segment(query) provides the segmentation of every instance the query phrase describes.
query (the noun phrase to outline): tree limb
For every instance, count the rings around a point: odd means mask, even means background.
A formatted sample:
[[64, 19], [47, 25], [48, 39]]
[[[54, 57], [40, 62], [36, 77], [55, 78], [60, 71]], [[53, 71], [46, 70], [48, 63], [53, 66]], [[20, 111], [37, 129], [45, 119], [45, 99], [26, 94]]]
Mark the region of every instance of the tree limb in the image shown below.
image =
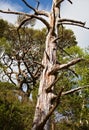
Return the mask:
[[71, 3], [69, 4], [73, 4], [71, 0], [67, 0]]
[[37, 4], [36, 10], [37, 9], [38, 10], [40, 4], [39, 0], [36, 0]]
[[44, 65], [36, 61], [32, 61], [35, 63], [39, 65], [43, 68], [44, 68]]
[[39, 2], [40, 1], [36, 1], [38, 2], [37, 7], [37, 9], [33, 8], [30, 4], [27, 4], [29, 3], [25, 1], [27, 0], [22, 0], [25, 4], [25, 5], [31, 9], [35, 12], [35, 14], [39, 15], [43, 15], [48, 17], [49, 15], [50, 14], [46, 11], [41, 10], [43, 11], [40, 11], [38, 10]]
[[89, 29], [89, 27], [87, 27], [85, 26], [86, 22], [83, 22], [75, 20], [63, 18], [64, 19], [59, 19], [58, 22], [59, 27], [62, 23], [63, 26], [63, 24], [70, 25], [78, 26], [86, 29]]
[[8, 11], [0, 10], [1, 13], [13, 14], [18, 15], [24, 15], [29, 17], [30, 15], [30, 14], [22, 12], [14, 11], [10, 11], [12, 10]]
[[85, 25], [85, 22], [83, 22], [75, 20], [63, 18], [64, 19], [59, 19], [58, 23], [59, 22], [60, 25], [60, 22], [70, 22], [79, 24], [83, 26]]
[[65, 23], [60, 23], [64, 25], [65, 24], [66, 25], [70, 25], [77, 26], [87, 29], [89, 29], [89, 27], [88, 27], [78, 24], [70, 22], [63, 22]]
[[77, 73], [73, 70], [69, 68], [67, 69], [72, 72], [77, 78], [79, 77]]
[[39, 20], [45, 24], [48, 29], [50, 28], [50, 26], [48, 22], [46, 22], [48, 21], [43, 18], [39, 16], [34, 14], [30, 14], [21, 12], [11, 11], [6, 11], [0, 10], [1, 13], [13, 14], [18, 15], [24, 15], [28, 17], [24, 20], [22, 22], [19, 28], [26, 22], [32, 18], [35, 18]]
[[82, 58], [77, 58], [79, 59], [75, 59], [65, 64], [57, 65], [57, 64], [53, 66], [51, 72], [50, 70], [49, 75], [54, 74], [56, 72], [57, 72], [62, 69], [67, 69], [69, 67], [74, 65], [79, 62], [83, 60]]
[[[56, 6], [60, 5], [64, 0], [58, 0], [56, 4]], [[66, 0], [71, 4], [73, 4], [71, 0]]]
[[60, 5], [64, 0], [59, 0], [56, 2], [56, 6]]
[[25, 1], [27, 0], [22, 0], [26, 6], [30, 8], [31, 9], [36, 13], [36, 9], [34, 8], [29, 4], [27, 4], [29, 3]]
[[65, 92], [62, 92], [62, 96], [70, 94], [75, 92], [81, 89], [83, 89], [89, 87], [89, 85], [87, 85], [83, 87], [80, 87], [73, 89], [70, 90]]

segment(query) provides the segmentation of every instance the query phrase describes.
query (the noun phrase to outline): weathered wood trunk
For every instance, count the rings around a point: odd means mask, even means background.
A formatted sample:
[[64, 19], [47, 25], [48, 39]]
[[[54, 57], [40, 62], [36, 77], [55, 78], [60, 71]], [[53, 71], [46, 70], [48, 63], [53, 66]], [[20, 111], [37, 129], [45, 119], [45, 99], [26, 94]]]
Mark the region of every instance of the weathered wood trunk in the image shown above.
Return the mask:
[[[53, 41], [55, 37], [55, 35], [54, 37], [51, 33], [51, 31], [50, 31], [47, 37], [46, 42], [46, 48], [44, 54], [43, 60], [42, 62], [45, 68], [44, 69], [41, 75], [40, 82], [39, 90], [38, 95], [38, 97], [36, 109], [34, 119], [34, 124], [33, 124], [34, 126], [32, 130], [37, 130], [38, 128], [36, 127], [40, 125], [39, 124], [43, 122], [44, 119], [49, 112], [52, 104], [51, 105], [51, 101], [54, 95], [53, 92], [53, 86], [49, 92], [46, 91], [46, 89], [54, 82], [55, 78], [55, 75], [48, 75], [48, 74], [50, 71], [52, 67], [56, 62], [56, 52], [57, 46], [56, 48], [56, 43], [54, 42]], [[44, 130], [50, 130], [50, 119], [49, 119], [46, 124], [44, 128]], [[43, 126], [42, 126], [38, 129], [41, 130], [42, 130]]]
[[40, 78], [40, 82], [38, 94], [37, 103], [35, 113], [34, 119], [33, 126], [32, 130], [50, 130], [50, 128], [51, 122], [49, 118], [46, 123], [46, 121], [44, 121], [52, 106], [51, 101], [53, 98], [54, 96], [55, 98], [54, 91], [54, 86], [51, 87], [51, 90], [50, 88], [48, 92], [47, 89], [55, 80], [56, 76], [55, 74], [51, 75], [49, 75], [49, 73], [51, 70], [54, 64], [56, 64], [56, 56], [57, 48], [57, 44], [55, 39], [56, 39], [58, 35], [57, 32], [57, 17], [59, 17], [59, 14], [56, 13], [59, 12], [59, 8], [55, 7], [55, 5], [53, 2], [52, 11], [50, 14], [49, 20], [50, 28], [48, 31], [48, 34], [46, 38], [45, 47], [44, 56], [42, 62], [43, 66], [44, 64], [44, 69], [42, 73]]

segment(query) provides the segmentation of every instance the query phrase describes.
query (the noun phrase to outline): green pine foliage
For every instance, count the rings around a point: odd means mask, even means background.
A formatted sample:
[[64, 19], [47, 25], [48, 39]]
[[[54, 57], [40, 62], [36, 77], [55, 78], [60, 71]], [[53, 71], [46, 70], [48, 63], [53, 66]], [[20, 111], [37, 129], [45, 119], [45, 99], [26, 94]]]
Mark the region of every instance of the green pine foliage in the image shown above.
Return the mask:
[[27, 130], [31, 129], [32, 125], [33, 116], [34, 110], [34, 103], [30, 102], [31, 101], [27, 102], [22, 102], [19, 97], [18, 93], [17, 93], [14, 91], [18, 88], [16, 86], [10, 83], [6, 82], [0, 82], [0, 130]]

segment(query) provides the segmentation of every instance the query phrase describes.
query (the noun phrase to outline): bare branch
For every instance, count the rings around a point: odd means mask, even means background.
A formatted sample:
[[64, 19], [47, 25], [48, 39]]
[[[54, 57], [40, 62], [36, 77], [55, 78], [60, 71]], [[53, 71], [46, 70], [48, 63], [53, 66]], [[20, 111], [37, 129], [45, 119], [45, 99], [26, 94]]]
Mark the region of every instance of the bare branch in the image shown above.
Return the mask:
[[[60, 5], [64, 0], [58, 0], [56, 4], [56, 6]], [[71, 0], [66, 0], [71, 4], [73, 4]]]
[[40, 4], [39, 0], [36, 0], [37, 4], [37, 11], [38, 9]]
[[26, 68], [33, 80], [34, 80], [34, 77], [32, 73], [31, 73], [27, 64], [24, 60], [24, 58], [22, 58], [22, 60]]
[[32, 61], [35, 63], [39, 65], [43, 68], [44, 68], [44, 65], [36, 61]]
[[62, 92], [62, 96], [70, 94], [75, 92], [81, 89], [83, 89], [89, 87], [89, 85], [87, 85], [83, 87], [80, 87], [73, 89], [70, 90], [65, 92]]
[[69, 4], [73, 4], [71, 0], [67, 0], [71, 3]]
[[64, 48], [63, 50], [63, 47], [58, 46], [59, 48], [60, 49], [66, 54], [72, 58], [73, 58], [67, 51], [66, 52]]
[[70, 25], [77, 26], [87, 29], [89, 29], [89, 27], [88, 27], [78, 24], [66, 22], [60, 24]]
[[59, 0], [56, 2], [56, 6], [60, 5], [64, 0]]
[[37, 10], [36, 13], [38, 15], [42, 15], [48, 17], [49, 17], [49, 12], [42, 10]]
[[85, 26], [86, 22], [77, 21], [77, 20], [68, 19], [64, 18], [65, 19], [59, 19], [58, 24], [58, 25], [62, 25], [60, 24], [64, 25], [62, 24], [71, 25], [77, 26], [87, 29], [89, 29], [89, 27], [87, 27]]
[[50, 28], [49, 23], [43, 18], [36, 15], [29, 15], [31, 16], [27, 18], [22, 21], [18, 28], [18, 31], [21, 27], [21, 26], [25, 24], [25, 23], [33, 18], [35, 18], [39, 20], [45, 24], [48, 29]]
[[31, 9], [35, 12], [36, 12], [36, 9], [34, 8], [29, 4], [27, 4], [29, 3], [25, 1], [27, 0], [22, 0], [25, 4], [25, 5]]
[[24, 20], [22, 22], [19, 28], [26, 22], [32, 18], [35, 18], [39, 20], [45, 24], [48, 29], [50, 28], [50, 26], [48, 22], [46, 22], [48, 21], [43, 18], [37, 15], [33, 14], [29, 15], [31, 14], [21, 12], [11, 11], [6, 11], [0, 10], [1, 13], [13, 14], [18, 15], [24, 15], [28, 17]]
[[62, 69], [66, 69], [71, 66], [75, 65], [77, 63], [83, 60], [82, 58], [77, 58], [79, 59], [75, 59], [65, 64], [59, 65], [55, 64], [57, 65], [54, 65], [52, 69], [49, 73], [49, 75], [53, 74], [58, 71]]
[[78, 74], [73, 70], [69, 68], [67, 69], [70, 71], [78, 78]]
[[0, 10], [1, 13], [13, 14], [18, 15], [24, 15], [29, 17], [30, 15], [30, 14], [22, 12], [14, 11], [8, 11]]
[[37, 9], [33, 8], [30, 4], [27, 4], [29, 3], [25, 1], [27, 0], [22, 0], [25, 4], [25, 5], [31, 9], [35, 12], [35, 14], [39, 15], [43, 15], [48, 17], [49, 15], [50, 14], [46, 11], [42, 11], [44, 10], [41, 11], [38, 11], [39, 3], [41, 2], [37, 1], [36, 0], [37, 4]]
[[17, 31], [28, 21], [32, 19], [31, 17], [29, 18], [25, 18], [20, 24], [17, 29]]
[[59, 19], [59, 25], [61, 21], [62, 22], [70, 22], [79, 24], [83, 26], [85, 25], [85, 22], [83, 22], [75, 20], [63, 18], [64, 19]]
[[61, 37], [57, 37], [51, 42], [54, 43], [60, 39], [61, 39]]

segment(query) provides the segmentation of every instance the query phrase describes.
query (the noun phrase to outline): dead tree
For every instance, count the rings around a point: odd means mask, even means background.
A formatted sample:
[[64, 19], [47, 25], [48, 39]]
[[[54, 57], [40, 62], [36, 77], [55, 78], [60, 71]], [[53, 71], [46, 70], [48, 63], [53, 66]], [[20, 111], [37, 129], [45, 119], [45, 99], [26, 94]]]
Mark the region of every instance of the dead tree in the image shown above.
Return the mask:
[[[68, 24], [71, 25], [79, 26], [84, 28], [89, 29], [89, 28], [85, 27], [85, 22], [78, 21], [70, 19], [62, 18], [60, 16], [60, 6], [63, 1], [66, 1], [64, 0], [53, 0], [52, 5], [51, 11], [49, 12], [42, 10], [38, 10], [39, 8], [39, 1], [37, 1], [37, 6], [36, 8], [32, 7], [29, 3], [26, 2], [26, 0], [22, 0], [27, 7], [34, 11], [34, 14], [30, 14], [21, 12], [5, 11], [0, 10], [1, 13], [15, 14], [18, 15], [25, 15], [25, 18], [21, 23], [18, 28], [18, 29], [24, 24], [28, 21], [33, 19], [34, 18], [40, 20], [46, 27], [48, 31], [45, 43], [45, 49], [42, 61], [42, 66], [43, 64], [44, 68], [41, 74], [40, 80], [40, 84], [39, 86], [37, 102], [34, 118], [32, 130], [50, 130], [50, 123], [51, 125], [50, 117], [59, 104], [60, 102], [60, 97], [74, 92], [82, 88], [80, 87], [76, 89], [70, 90], [66, 92], [63, 92], [63, 86], [61, 87], [58, 95], [55, 95], [54, 93], [55, 85], [57, 81], [57, 75], [60, 70], [69, 68], [82, 60], [84, 60], [80, 58], [74, 59], [71, 61], [65, 64], [57, 64], [57, 55], [56, 57], [57, 49], [57, 43], [59, 38], [58, 35], [58, 29], [60, 25]], [[70, 0], [66, 0], [71, 4], [72, 4], [72, 1]], [[44, 16], [48, 18], [48, 20], [47, 20], [43, 17], [41, 16]], [[52, 102], [53, 98], [55, 102], [53, 104]]]

